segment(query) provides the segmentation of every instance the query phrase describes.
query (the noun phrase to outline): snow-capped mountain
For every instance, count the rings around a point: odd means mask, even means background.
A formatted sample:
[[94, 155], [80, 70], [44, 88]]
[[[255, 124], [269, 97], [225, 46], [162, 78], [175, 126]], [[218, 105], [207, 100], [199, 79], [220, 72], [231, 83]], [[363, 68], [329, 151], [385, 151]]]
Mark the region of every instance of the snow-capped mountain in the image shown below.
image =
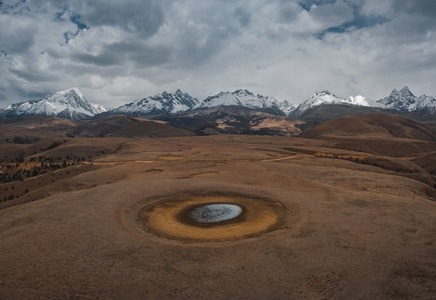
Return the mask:
[[391, 109], [401, 111], [408, 111], [410, 112], [420, 110], [427, 110], [433, 113], [436, 112], [436, 99], [430, 96], [424, 95], [417, 97], [411, 92], [407, 86], [405, 86], [399, 91], [395, 89], [391, 92], [389, 96], [384, 98], [377, 101], [383, 108], [387, 109]]
[[414, 112], [427, 115], [436, 114], [436, 99], [430, 96], [424, 95], [417, 97], [406, 87], [398, 91], [394, 89], [389, 96], [377, 101], [372, 101], [362, 96], [343, 98], [339, 97], [328, 91], [316, 92], [298, 106], [294, 103], [286, 100], [278, 100], [270, 96], [264, 96], [240, 89], [233, 92], [220, 92], [201, 101], [178, 89], [175, 93], [164, 92], [160, 94], [136, 100], [111, 110], [106, 109], [100, 105], [90, 103], [77, 88], [62, 91], [42, 99], [23, 102], [10, 105], [4, 109], [0, 109], [0, 116], [7, 117], [13, 117], [39, 115], [56, 116], [69, 119], [78, 119], [89, 118], [103, 113], [110, 114], [122, 114], [132, 116], [158, 115], [179, 113], [199, 109], [213, 108], [223, 106], [236, 106], [264, 112], [272, 114], [298, 117], [310, 109], [322, 105], [326, 105], [331, 109], [337, 109], [329, 105], [347, 104], [348, 110], [356, 108], [358, 110], [367, 109], [390, 109], [401, 113]]
[[34, 115], [58, 116], [63, 118], [74, 119], [80, 119], [94, 116], [107, 110], [103, 106], [89, 103], [77, 87], [67, 90], [58, 92], [52, 95], [42, 99], [29, 101], [13, 104], [0, 111], [0, 114], [8, 117], [12, 117]]
[[411, 107], [414, 111], [421, 110], [426, 110], [433, 114], [436, 113], [436, 100], [434, 97], [428, 96], [424, 94], [424, 95], [419, 96], [417, 100], [413, 106]]
[[152, 115], [161, 114], [165, 114], [183, 112], [191, 109], [197, 105], [199, 101], [195, 98], [186, 93], [184, 93], [179, 89], [174, 93], [170, 93], [164, 92], [161, 94], [140, 99], [134, 101], [121, 106], [117, 108], [110, 111], [111, 114], [125, 114], [131, 116]]
[[323, 104], [346, 104], [362, 106], [370, 106], [370, 101], [364, 97], [360, 95], [355, 97], [351, 96], [346, 99], [337, 96], [330, 92], [325, 90], [326, 91], [317, 92], [312, 95], [302, 103], [295, 108], [291, 113], [291, 114], [295, 115], [299, 115], [311, 108]]
[[279, 109], [287, 116], [291, 114], [291, 112], [293, 112], [296, 108], [297, 106], [298, 105], [292, 102], [288, 102], [290, 101], [284, 100], [280, 101], [276, 100], [277, 101], [276, 104]]
[[253, 93], [245, 89], [245, 90], [240, 89], [233, 92], [221, 92], [216, 95], [208, 97], [199, 103], [195, 108], [207, 108], [221, 106], [240, 106], [254, 109], [271, 110], [276, 112], [274, 113], [282, 113], [287, 114], [295, 108], [295, 105], [285, 100], [283, 101], [279, 101], [275, 98], [261, 95]]
[[389, 109], [400, 110], [406, 110], [410, 111], [412, 106], [416, 103], [417, 97], [411, 92], [407, 86], [405, 86], [399, 91], [395, 89], [390, 93], [390, 95], [384, 98], [377, 101], [377, 102], [381, 104], [383, 108]]

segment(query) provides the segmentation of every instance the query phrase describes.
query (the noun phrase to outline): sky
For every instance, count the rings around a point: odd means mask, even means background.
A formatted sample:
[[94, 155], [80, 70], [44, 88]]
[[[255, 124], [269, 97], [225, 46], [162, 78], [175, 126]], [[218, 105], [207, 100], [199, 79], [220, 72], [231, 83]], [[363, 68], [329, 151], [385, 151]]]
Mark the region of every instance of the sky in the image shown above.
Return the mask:
[[89, 101], [109, 107], [114, 107], [165, 91], [170, 92], [180, 89], [200, 99], [225, 91], [244, 89], [267, 96], [299, 103], [317, 91], [328, 90], [341, 97], [363, 95], [374, 101], [387, 96], [393, 88], [400, 89], [406, 85], [417, 95], [426, 94], [436, 97], [436, 1], [432, 0], [179, 0], [103, 0], [81, 1], [53, 0], [0, 0], [0, 108], [15, 102], [38, 98], [77, 86]]

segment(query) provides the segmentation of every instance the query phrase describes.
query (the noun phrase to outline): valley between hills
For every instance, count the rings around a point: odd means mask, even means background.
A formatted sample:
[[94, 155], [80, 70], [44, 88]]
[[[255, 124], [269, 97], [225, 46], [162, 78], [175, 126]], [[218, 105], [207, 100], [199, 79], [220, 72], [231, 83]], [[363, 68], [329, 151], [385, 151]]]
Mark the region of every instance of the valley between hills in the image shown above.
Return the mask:
[[[409, 119], [399, 115], [378, 113], [336, 117], [308, 126], [283, 118], [277, 126], [276, 119], [269, 119], [268, 131], [241, 128], [234, 132], [194, 124], [178, 127], [169, 121], [113, 116], [92, 120], [68, 120], [51, 117], [36, 117], [8, 120], [0, 124], [1, 183], [0, 188], [0, 299], [79, 298], [215, 299], [435, 299], [436, 293], [436, 123]], [[243, 212], [236, 218], [212, 224], [199, 224], [189, 218], [189, 211], [207, 203], [235, 205]]]

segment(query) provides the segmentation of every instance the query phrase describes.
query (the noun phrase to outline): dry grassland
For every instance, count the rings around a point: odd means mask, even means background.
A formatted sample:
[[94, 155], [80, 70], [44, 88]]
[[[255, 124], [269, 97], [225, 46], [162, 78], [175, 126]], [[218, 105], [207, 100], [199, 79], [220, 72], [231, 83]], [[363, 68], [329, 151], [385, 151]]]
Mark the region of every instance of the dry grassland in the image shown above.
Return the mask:
[[[434, 176], [414, 163], [414, 154], [393, 158], [382, 155], [330, 148], [327, 141], [299, 138], [239, 136], [210, 136], [148, 139], [73, 139], [45, 154], [64, 157], [72, 150], [86, 156], [86, 162], [14, 183], [16, 189], [29, 188], [29, 193], [0, 205], [0, 299], [96, 299], [422, 299], [436, 299], [436, 210]], [[155, 205], [169, 199], [176, 206], [194, 198], [221, 195], [263, 199], [276, 204], [282, 217], [279, 227], [254, 235], [240, 235], [229, 241], [218, 238], [207, 240], [207, 230], [196, 231], [171, 221], [173, 214]], [[273, 220], [257, 201], [243, 203], [254, 212], [258, 220]], [[413, 173], [398, 173], [391, 166], [414, 169]], [[160, 234], [157, 230], [170, 226], [172, 234]], [[11, 191], [10, 183], [0, 184], [1, 191]], [[144, 212], [144, 207], [154, 207], [155, 216]], [[220, 227], [211, 227], [211, 236], [220, 234]], [[187, 239], [171, 238], [179, 232], [188, 235]], [[368, 157], [378, 163], [370, 165]]]

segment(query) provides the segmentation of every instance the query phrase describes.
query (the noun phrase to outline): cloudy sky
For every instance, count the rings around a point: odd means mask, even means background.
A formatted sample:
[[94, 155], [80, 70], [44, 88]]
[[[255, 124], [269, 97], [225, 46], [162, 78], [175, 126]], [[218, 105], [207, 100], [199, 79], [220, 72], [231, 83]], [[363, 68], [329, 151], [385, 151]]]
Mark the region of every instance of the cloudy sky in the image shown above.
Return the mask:
[[19, 101], [38, 98], [77, 86], [90, 101], [113, 107], [133, 100], [165, 91], [172, 92], [179, 88], [201, 99], [219, 92], [245, 88], [257, 93], [300, 103], [315, 91], [327, 89], [339, 96], [362, 95], [374, 100], [384, 97], [394, 88], [401, 89], [405, 84], [417, 95], [425, 94], [436, 96], [436, 1], [432, 0], [159, 0], [101, 0], [77, 1], [55, 0], [0, 0], [0, 107]]

